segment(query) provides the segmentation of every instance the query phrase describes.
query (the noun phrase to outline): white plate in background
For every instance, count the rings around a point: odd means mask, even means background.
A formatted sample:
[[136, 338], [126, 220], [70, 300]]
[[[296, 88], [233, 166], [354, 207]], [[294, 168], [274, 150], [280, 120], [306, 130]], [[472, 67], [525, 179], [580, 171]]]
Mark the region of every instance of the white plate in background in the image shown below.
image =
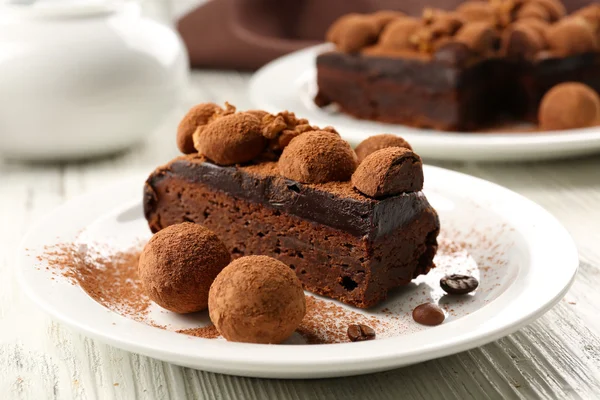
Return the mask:
[[313, 124], [321, 126], [333, 125], [347, 141], [355, 145], [371, 135], [382, 133], [393, 133], [401, 136], [408, 140], [418, 153], [426, 159], [465, 161], [498, 161], [517, 160], [521, 161], [569, 157], [600, 152], [600, 127], [549, 132], [471, 133], [447, 132], [414, 128], [397, 124], [391, 124], [357, 119], [351, 116], [335, 111], [333, 107], [319, 108], [313, 102], [313, 98], [316, 93], [316, 55], [331, 48], [326, 44], [298, 51], [280, 58], [268, 64], [254, 74], [249, 87], [249, 93], [254, 107], [273, 112], [287, 110], [295, 112], [298, 116], [306, 118]]

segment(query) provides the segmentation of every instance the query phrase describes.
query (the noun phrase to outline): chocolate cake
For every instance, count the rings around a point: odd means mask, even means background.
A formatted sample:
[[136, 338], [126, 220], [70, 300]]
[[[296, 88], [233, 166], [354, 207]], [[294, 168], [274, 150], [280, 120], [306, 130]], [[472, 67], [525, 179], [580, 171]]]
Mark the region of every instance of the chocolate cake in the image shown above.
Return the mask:
[[[390, 289], [410, 283], [412, 279], [434, 267], [433, 258], [436, 252], [439, 221], [437, 214], [421, 191], [423, 180], [421, 159], [409, 149], [397, 147], [379, 150], [366, 157], [356, 174], [351, 175], [357, 164], [355, 154], [333, 129], [326, 131], [313, 127], [306, 132], [305, 123], [286, 112], [276, 116], [264, 115], [260, 125], [269, 138], [263, 153], [252, 161], [233, 165], [219, 165], [202, 154], [191, 154], [179, 157], [154, 171], [147, 180], [144, 191], [144, 211], [151, 230], [157, 232], [168, 226], [186, 221], [201, 224], [218, 235], [235, 258], [250, 255], [267, 255], [282, 261], [293, 270], [307, 290], [362, 308], [371, 307], [385, 299]], [[374, 182], [364, 182], [370, 179], [365, 169], [371, 164], [390, 165], [373, 172]], [[194, 141], [202, 144], [201, 134], [215, 131], [210, 125], [196, 129]], [[285, 135], [295, 136], [283, 150], [277, 146]], [[273, 118], [284, 120], [279, 132], [273, 134]], [[295, 171], [305, 171], [304, 175], [291, 179]], [[337, 173], [323, 173], [326, 166]], [[364, 194], [361, 190], [369, 193], [374, 187], [372, 197]], [[231, 124], [230, 129], [238, 129], [239, 125]], [[382, 157], [383, 163], [377, 163], [377, 157]], [[223, 135], [232, 133], [222, 128]], [[228, 126], [222, 119], [219, 126]]]
[[344, 112], [359, 118], [443, 130], [469, 131], [488, 127], [498, 121], [508, 119], [537, 123], [538, 108], [543, 95], [557, 84], [570, 81], [581, 82], [600, 92], [600, 4], [593, 4], [568, 16], [559, 0], [498, 0], [490, 3], [475, 1], [465, 3], [452, 12], [426, 9], [422, 18], [400, 16], [381, 23], [374, 15], [352, 15], [340, 18], [330, 29], [327, 39], [336, 44], [336, 49], [319, 55], [316, 60], [318, 92], [315, 101], [319, 107], [334, 103]]

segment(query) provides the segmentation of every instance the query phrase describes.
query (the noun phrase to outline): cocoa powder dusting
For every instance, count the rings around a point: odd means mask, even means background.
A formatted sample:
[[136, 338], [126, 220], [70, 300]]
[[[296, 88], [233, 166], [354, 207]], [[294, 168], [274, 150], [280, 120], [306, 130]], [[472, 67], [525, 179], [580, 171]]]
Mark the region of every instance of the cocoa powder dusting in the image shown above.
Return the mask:
[[[152, 302], [143, 291], [138, 276], [138, 260], [143, 245], [139, 244], [126, 251], [118, 252], [106, 246], [92, 244], [64, 243], [49, 247], [36, 259], [45, 263], [38, 268], [47, 268], [54, 276], [51, 280], [60, 276], [79, 286], [96, 301], [116, 313], [151, 326], [205, 339], [215, 339], [221, 337], [214, 325], [200, 327], [179, 329], [170, 325], [163, 325], [152, 318], [156, 311]], [[306, 295], [306, 314], [296, 331], [307, 344], [349, 343], [347, 332], [349, 325], [360, 324], [374, 328], [378, 339], [417, 331], [425, 328], [413, 322], [410, 312], [419, 304], [429, 301], [438, 302], [422, 285], [418, 284], [412, 288], [401, 289], [396, 295], [404, 300], [385, 303], [380, 309], [374, 309], [369, 316], [333, 302]], [[439, 239], [439, 247], [436, 259], [437, 268], [430, 274], [435, 282], [432, 287], [439, 289], [439, 278], [445, 274], [454, 273], [474, 274], [484, 285], [478, 288], [478, 293], [489, 293], [497, 290], [505, 274], [501, 273], [507, 262], [505, 252], [510, 243], [502, 246], [497, 243], [497, 234], [474, 230], [466, 232], [449, 231]], [[439, 304], [449, 316], [455, 318], [470, 313], [460, 309], [474, 299], [471, 295], [452, 302]], [[477, 263], [468, 260], [473, 249], [484, 249]], [[484, 304], [495, 297], [485, 298]], [[505, 225], [500, 230], [509, 230]], [[169, 313], [165, 309], [158, 313]]]
[[354, 324], [362, 324], [370, 326], [376, 331], [385, 327], [386, 323], [373, 316], [366, 316], [357, 312], [352, 311], [330, 302], [318, 299], [312, 296], [306, 295], [306, 314], [302, 322], [296, 331], [306, 340], [308, 344], [323, 344], [349, 342], [347, 331], [349, 325]]
[[175, 332], [185, 334], [192, 336], [199, 337], [207, 339], [215, 339], [221, 336], [220, 334], [214, 325], [211, 325], [203, 327], [188, 329], [178, 330]]
[[144, 293], [138, 280], [137, 267], [141, 248], [136, 247], [124, 252], [115, 252], [111, 253], [101, 248], [92, 247], [84, 244], [64, 243], [46, 248], [43, 258], [49, 266], [79, 286], [95, 300], [106, 307], [121, 314], [140, 320], [147, 314], [147, 310], [150, 305], [150, 300]]

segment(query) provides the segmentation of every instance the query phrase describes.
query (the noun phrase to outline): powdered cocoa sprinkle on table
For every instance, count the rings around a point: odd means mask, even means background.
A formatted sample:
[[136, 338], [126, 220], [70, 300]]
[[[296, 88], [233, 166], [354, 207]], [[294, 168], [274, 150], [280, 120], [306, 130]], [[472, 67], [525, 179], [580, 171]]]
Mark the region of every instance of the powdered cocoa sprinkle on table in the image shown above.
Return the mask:
[[214, 325], [211, 325], [197, 328], [177, 330], [176, 332], [193, 336], [198, 337], [209, 339], [214, 339], [219, 338], [220, 334]]

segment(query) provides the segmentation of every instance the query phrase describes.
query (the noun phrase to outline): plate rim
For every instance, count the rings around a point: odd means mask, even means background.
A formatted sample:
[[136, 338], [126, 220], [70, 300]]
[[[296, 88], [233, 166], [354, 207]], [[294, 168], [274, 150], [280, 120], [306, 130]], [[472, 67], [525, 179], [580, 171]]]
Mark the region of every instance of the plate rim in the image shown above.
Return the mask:
[[[444, 145], [450, 145], [459, 149], [470, 149], [495, 146], [504, 151], [524, 151], [523, 147], [534, 146], [551, 146], [554, 152], [562, 145], [568, 150], [585, 152], [600, 151], [600, 126], [569, 130], [557, 131], [547, 131], [542, 133], [520, 132], [488, 132], [484, 133], [470, 132], [450, 132], [434, 130], [421, 129], [399, 124], [391, 124], [374, 121], [358, 119], [339, 113], [343, 117], [345, 126], [340, 128], [341, 134], [348, 140], [356, 144], [370, 134], [385, 132], [387, 128], [404, 131], [402, 135], [420, 148], [420, 152], [427, 156], [428, 147], [438, 147]], [[331, 49], [332, 45], [326, 43], [309, 47], [290, 53], [270, 62], [255, 72], [249, 82], [248, 91], [251, 102], [254, 106], [274, 112], [281, 111], [282, 107], [279, 107], [263, 92], [275, 75], [284, 74], [288, 80], [296, 82], [294, 86], [294, 96], [298, 89], [298, 80], [303, 79], [301, 75], [316, 74], [313, 59], [321, 52]], [[300, 115], [310, 119], [314, 124], [326, 123], [327, 115], [310, 116]], [[598, 149], [581, 148], [590, 141], [598, 145]], [[450, 156], [432, 157], [439, 159], [457, 159]], [[504, 156], [493, 156], [493, 161], [505, 159]], [[363, 129], [367, 129], [369, 134], [355, 132]], [[481, 157], [476, 159], [483, 162], [490, 157]], [[360, 123], [360, 127], [348, 127]], [[294, 74], [297, 70], [302, 71], [299, 75]], [[291, 110], [299, 113], [304, 110]], [[542, 147], [541, 152], [548, 151]], [[559, 153], [554, 157], [562, 157]]]
[[[158, 348], [132, 340], [125, 340], [105, 331], [115, 329], [111, 326], [106, 326], [102, 329], [69, 317], [65, 312], [54, 308], [31, 286], [26, 277], [26, 268], [33, 269], [35, 263], [25, 250], [36, 235], [54, 239], [54, 233], [39, 233], [43, 227], [66, 210], [72, 210], [101, 193], [116, 193], [105, 187], [79, 196], [63, 204], [31, 227], [23, 239], [17, 251], [17, 277], [22, 290], [39, 306], [54, 318], [83, 333], [120, 348], [181, 365], [217, 372], [256, 377], [303, 378], [346, 376], [389, 369], [448, 355], [483, 345], [515, 331], [541, 316], [559, 301], [569, 289], [576, 275], [579, 263], [576, 246], [566, 229], [550, 213], [534, 202], [497, 184], [458, 172], [426, 165], [425, 172], [432, 171], [440, 175], [448, 174], [462, 180], [473, 180], [478, 184], [499, 190], [505, 194], [536, 209], [539, 216], [543, 216], [545, 221], [556, 228], [555, 235], [562, 240], [561, 258], [571, 264], [568, 279], [561, 283], [561, 289], [546, 297], [542, 304], [530, 309], [519, 317], [488, 331], [462, 332], [458, 340], [454, 337], [437, 341], [430, 345], [399, 354], [395, 351], [383, 353], [379, 347], [407, 337], [403, 336], [361, 343], [330, 344], [314, 346], [301, 346], [303, 356], [294, 360], [286, 358], [291, 349], [299, 347], [292, 345], [252, 345], [190, 337], [156, 328], [134, 321], [108, 310], [90, 298], [79, 288], [84, 296], [110, 315], [113, 321], [118, 321], [117, 327], [127, 327], [130, 323], [139, 324], [152, 337], [157, 336], [177, 341], [189, 340], [200, 341], [202, 349], [214, 352], [211, 357], [206, 354], [200, 359], [195, 355], [178, 352], [168, 348]], [[136, 177], [121, 180], [110, 185], [112, 189], [145, 181]], [[232, 357], [216, 356], [216, 351], [222, 350], [223, 344], [231, 348]], [[436, 337], [435, 328], [413, 334], [423, 338]], [[248, 357], [249, 345], [259, 350], [266, 358]], [[131, 198], [119, 200], [118, 207], [130, 206], [141, 201]], [[512, 284], [498, 297], [481, 309], [488, 308], [514, 288]], [[337, 355], [332, 358], [309, 358], [320, 353], [327, 353], [332, 351]], [[456, 322], [446, 325], [446, 331], [461, 331]], [[116, 208], [112, 207], [101, 211], [94, 216], [96, 220]], [[482, 309], [461, 319], [471, 318], [479, 313]], [[81, 230], [75, 222], [70, 230]], [[495, 314], [491, 320], [499, 320]], [[379, 355], [373, 355], [374, 348]]]

